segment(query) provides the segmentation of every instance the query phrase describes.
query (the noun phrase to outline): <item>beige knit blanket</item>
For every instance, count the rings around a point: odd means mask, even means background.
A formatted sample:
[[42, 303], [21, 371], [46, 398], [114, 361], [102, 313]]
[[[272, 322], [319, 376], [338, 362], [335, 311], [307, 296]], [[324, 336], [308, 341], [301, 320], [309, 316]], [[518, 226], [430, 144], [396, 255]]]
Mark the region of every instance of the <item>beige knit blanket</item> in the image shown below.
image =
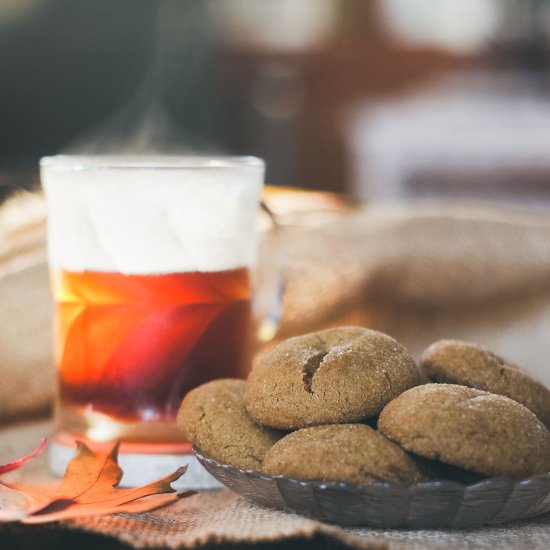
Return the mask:
[[[509, 211], [441, 204], [404, 207], [371, 207], [305, 223], [285, 224], [281, 231], [281, 241], [286, 253], [286, 284], [279, 338], [337, 324], [360, 324], [390, 333], [417, 355], [431, 342], [444, 336], [476, 341], [507, 357], [550, 386], [550, 218]], [[329, 537], [355, 548], [515, 548], [519, 539], [523, 548], [550, 548], [550, 517], [508, 527], [486, 527], [468, 532], [428, 532], [344, 530], [295, 516], [261, 509], [228, 492], [200, 494], [173, 507], [139, 517], [90, 518], [63, 527], [105, 533], [136, 547], [158, 546], [189, 547], [205, 542], [265, 541], [301, 537]], [[45, 259], [45, 207], [41, 195], [26, 195], [0, 208], [0, 425], [0, 455], [11, 456], [51, 427], [47, 424], [10, 424], [16, 420], [47, 414], [53, 398], [55, 378], [51, 358], [51, 303]]]

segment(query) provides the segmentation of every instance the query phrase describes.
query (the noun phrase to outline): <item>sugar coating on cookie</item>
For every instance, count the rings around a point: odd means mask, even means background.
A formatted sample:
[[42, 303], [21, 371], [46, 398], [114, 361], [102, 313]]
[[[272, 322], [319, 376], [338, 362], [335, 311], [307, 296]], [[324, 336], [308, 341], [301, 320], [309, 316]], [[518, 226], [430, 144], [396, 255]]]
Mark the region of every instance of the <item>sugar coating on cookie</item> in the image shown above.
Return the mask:
[[185, 397], [178, 412], [177, 425], [187, 439], [204, 452], [220, 462], [247, 470], [256, 470], [260, 469], [265, 453], [284, 434], [258, 425], [252, 421], [246, 411], [244, 401], [245, 381], [236, 379], [221, 379], [206, 383], [190, 391]]
[[291, 338], [281, 343], [260, 361], [249, 375], [246, 391], [246, 404], [248, 412], [258, 423], [280, 429], [294, 429], [323, 424], [354, 422], [377, 415], [386, 403], [407, 389], [419, 383], [419, 372], [413, 359], [404, 347], [392, 338], [379, 332], [357, 327], [342, 327]]
[[293, 432], [277, 442], [267, 453], [264, 460], [263, 470], [271, 475], [282, 475], [293, 478], [344, 481], [359, 483], [369, 483], [381, 481], [410, 484], [426, 480], [426, 475], [417, 461], [398, 446], [368, 426], [360, 424], [342, 424], [317, 426], [306, 428]]
[[464, 468], [486, 475], [500, 475], [519, 478], [550, 471], [550, 433], [539, 419], [524, 406], [509, 398], [460, 385], [444, 384], [428, 384], [408, 390], [389, 403], [383, 410], [377, 423], [381, 433], [407, 450], [427, 458], [440, 460], [445, 463]]
[[372, 330], [355, 327], [342, 327], [291, 338], [278, 345], [258, 363], [249, 375], [246, 391], [246, 404], [248, 412], [258, 423], [278, 429], [296, 429], [313, 425], [354, 422], [377, 415], [386, 403], [407, 389], [419, 383], [419, 372], [414, 361], [405, 348], [391, 337]]
[[506, 396], [519, 402], [530, 410], [550, 429], [550, 390], [541, 383], [533, 379], [517, 367], [479, 345], [455, 340], [442, 340], [433, 344], [423, 352], [420, 364], [422, 372], [433, 381], [454, 384], [458, 384]]

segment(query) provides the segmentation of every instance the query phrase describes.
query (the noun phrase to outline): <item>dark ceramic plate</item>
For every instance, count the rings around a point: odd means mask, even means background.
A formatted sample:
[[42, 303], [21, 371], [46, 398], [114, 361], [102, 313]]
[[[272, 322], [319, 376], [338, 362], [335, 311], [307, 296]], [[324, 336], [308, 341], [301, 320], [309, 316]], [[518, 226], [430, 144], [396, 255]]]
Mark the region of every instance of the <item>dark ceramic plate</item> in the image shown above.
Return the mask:
[[227, 487], [242, 496], [265, 506], [292, 511], [314, 518], [342, 525], [355, 526], [426, 528], [434, 527], [468, 527], [489, 523], [502, 523], [535, 516], [550, 511], [550, 473], [541, 474], [521, 480], [496, 477], [465, 485], [458, 482], [446, 480], [425, 482], [409, 486], [383, 482], [368, 484], [298, 480], [279, 476], [273, 477], [258, 471], [244, 471], [225, 464], [220, 464], [194, 447], [194, 452], [197, 458], [210, 474]]

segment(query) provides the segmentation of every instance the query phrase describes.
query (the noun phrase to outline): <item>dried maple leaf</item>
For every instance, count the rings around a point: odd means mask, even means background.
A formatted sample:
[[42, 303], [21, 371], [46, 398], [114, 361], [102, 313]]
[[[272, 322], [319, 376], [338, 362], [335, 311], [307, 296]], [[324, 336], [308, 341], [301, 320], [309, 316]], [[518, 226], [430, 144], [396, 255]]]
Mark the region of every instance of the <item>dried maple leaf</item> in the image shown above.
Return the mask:
[[119, 443], [115, 442], [113, 446], [109, 452], [96, 452], [91, 449], [81, 441], [77, 441], [77, 450], [76, 455], [69, 463], [67, 467], [61, 484], [56, 493], [56, 497], [61, 498], [76, 499], [92, 489], [97, 485], [101, 487], [108, 487], [111, 489], [119, 483], [123, 474], [122, 470], [117, 462]]
[[125, 489], [117, 488], [123, 473], [117, 461], [118, 451], [118, 441], [108, 452], [94, 451], [82, 442], [77, 442], [77, 453], [68, 465], [62, 482], [54, 495], [45, 498], [34, 490], [28, 491], [20, 487], [10, 486], [5, 489], [16, 490], [27, 499], [26, 513], [21, 515], [13, 498], [17, 499], [12, 495], [12, 507], [4, 513], [0, 508], [0, 521], [20, 521], [24, 523], [44, 523], [91, 515], [103, 515], [124, 512], [142, 512], [158, 508], [195, 493], [193, 492], [177, 493], [170, 485], [184, 474], [187, 466], [180, 468], [172, 474], [142, 487]]

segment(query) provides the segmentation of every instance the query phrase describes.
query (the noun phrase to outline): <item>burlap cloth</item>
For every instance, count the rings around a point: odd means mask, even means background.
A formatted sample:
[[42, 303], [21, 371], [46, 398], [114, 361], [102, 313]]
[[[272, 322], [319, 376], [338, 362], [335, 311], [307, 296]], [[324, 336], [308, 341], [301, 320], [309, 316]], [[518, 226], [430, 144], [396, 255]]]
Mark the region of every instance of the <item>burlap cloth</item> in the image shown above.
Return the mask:
[[[200, 493], [167, 508], [143, 514], [125, 514], [103, 517], [94, 517], [64, 522], [55, 526], [56, 530], [67, 530], [106, 535], [135, 548], [194, 548], [206, 545], [213, 547], [230, 543], [266, 543], [284, 540], [314, 540], [316, 547], [345, 547], [378, 550], [419, 550], [423, 549], [474, 550], [490, 550], [516, 548], [527, 550], [547, 550], [550, 546], [550, 513], [531, 520], [500, 526], [487, 526], [465, 530], [415, 530], [345, 529], [304, 518], [297, 515], [263, 508], [248, 502], [227, 490]], [[15, 424], [0, 430], [0, 461], [29, 450], [42, 435], [49, 432], [52, 427], [50, 421], [36, 421]], [[13, 481], [53, 483], [46, 470], [45, 456], [41, 456], [8, 477]], [[34, 540], [41, 540], [51, 527], [2, 526], [21, 537], [31, 535]], [[2, 529], [0, 524], [0, 549]]]
[[[477, 340], [517, 362], [550, 385], [549, 349], [550, 345], [550, 222], [546, 217], [496, 210], [444, 205], [425, 205], [405, 208], [377, 208], [334, 214], [303, 224], [286, 224], [280, 232], [287, 257], [286, 285], [280, 337], [335, 324], [356, 323], [383, 330], [397, 337], [416, 355], [429, 343], [442, 336]], [[344, 529], [281, 512], [260, 508], [227, 491], [201, 493], [168, 508], [146, 514], [89, 518], [60, 524], [49, 530], [102, 534], [136, 548], [153, 547], [186, 548], [210, 544], [216, 546], [303, 540], [328, 547], [385, 548], [398, 549], [437, 548], [462, 549], [507, 548], [550, 549], [550, 515], [505, 526], [488, 526], [466, 531], [428, 531]], [[54, 382], [50, 348], [50, 303], [44, 247], [44, 205], [39, 195], [10, 203], [0, 210], [0, 354], [2, 381], [0, 385], [0, 462], [28, 451], [39, 438], [52, 430], [48, 420], [30, 420], [45, 415], [52, 401]], [[11, 475], [28, 483], [50, 483], [43, 456]], [[0, 527], [0, 537], [15, 533], [18, 542], [38, 530], [13, 525]]]

